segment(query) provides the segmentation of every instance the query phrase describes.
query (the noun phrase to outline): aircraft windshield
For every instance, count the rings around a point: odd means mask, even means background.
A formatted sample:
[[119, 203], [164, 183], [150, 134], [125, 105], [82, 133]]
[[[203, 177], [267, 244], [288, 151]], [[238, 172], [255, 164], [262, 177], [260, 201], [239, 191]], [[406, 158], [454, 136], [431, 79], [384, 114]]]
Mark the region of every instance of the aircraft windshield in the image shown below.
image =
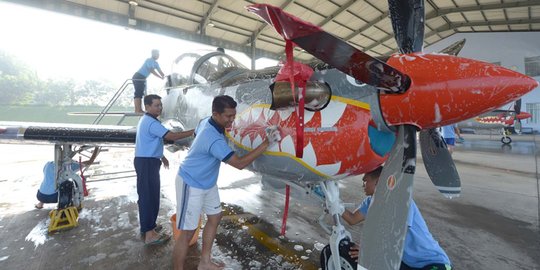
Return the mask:
[[189, 53], [183, 54], [176, 58], [172, 67], [172, 78], [175, 86], [186, 84], [202, 84], [214, 82], [231, 71], [239, 69], [247, 69], [247, 68], [229, 56], [220, 52], [212, 52], [208, 53]]

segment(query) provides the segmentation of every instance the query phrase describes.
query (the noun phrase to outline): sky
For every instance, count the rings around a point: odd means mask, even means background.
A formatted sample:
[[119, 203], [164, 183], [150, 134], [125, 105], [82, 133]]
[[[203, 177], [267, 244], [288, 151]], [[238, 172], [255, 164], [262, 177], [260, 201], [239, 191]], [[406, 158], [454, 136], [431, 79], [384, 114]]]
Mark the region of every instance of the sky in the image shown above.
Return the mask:
[[[158, 62], [166, 75], [170, 73], [172, 61], [182, 53], [200, 49], [215, 50], [215, 47], [180, 40], [164, 36], [76, 17], [9, 3], [0, 2], [0, 49], [4, 50], [20, 59], [37, 72], [40, 78], [74, 78], [81, 81], [91, 79], [108, 79], [113, 82], [118, 81], [119, 86], [126, 79], [131, 78], [134, 73], [150, 55], [152, 49], [160, 49], [160, 58]], [[227, 53], [234, 57], [249, 68], [249, 58], [244, 54], [227, 50]], [[275, 61], [264, 61], [257, 62], [258, 68], [275, 64]], [[150, 78], [149, 84], [153, 83]]]

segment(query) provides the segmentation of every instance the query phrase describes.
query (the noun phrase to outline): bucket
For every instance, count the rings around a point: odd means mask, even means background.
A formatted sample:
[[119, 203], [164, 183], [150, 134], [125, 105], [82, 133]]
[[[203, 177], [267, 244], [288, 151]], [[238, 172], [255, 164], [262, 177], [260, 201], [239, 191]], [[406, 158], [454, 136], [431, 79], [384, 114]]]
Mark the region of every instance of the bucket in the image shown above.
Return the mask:
[[[174, 240], [177, 240], [181, 233], [181, 231], [177, 229], [176, 224], [176, 214], [173, 214], [170, 219], [173, 231], [173, 234]], [[202, 225], [202, 218], [200, 218], [199, 221], [199, 223], [196, 229], [192, 238], [189, 243], [189, 246], [191, 246], [197, 243], [199, 233], [201, 225]]]

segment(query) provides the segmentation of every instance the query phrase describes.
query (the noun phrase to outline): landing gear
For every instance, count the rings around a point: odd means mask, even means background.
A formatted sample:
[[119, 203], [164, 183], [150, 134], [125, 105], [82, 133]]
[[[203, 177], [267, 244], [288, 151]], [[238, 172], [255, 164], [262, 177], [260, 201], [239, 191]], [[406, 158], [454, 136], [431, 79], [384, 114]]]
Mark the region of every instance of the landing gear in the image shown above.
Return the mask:
[[[348, 239], [350, 238], [345, 238], [340, 241], [339, 246], [339, 263], [340, 269], [345, 270], [351, 270], [356, 269], [357, 263], [355, 260], [350, 257], [349, 252], [350, 248], [355, 245]], [[333, 255], [330, 249], [330, 245], [326, 245], [322, 251], [320, 257], [320, 263], [323, 270], [337, 270], [333, 262]]]
[[[332, 227], [331, 234], [327, 247], [328, 251], [326, 251], [327, 255], [324, 264], [323, 261], [323, 255], [321, 255], [321, 266], [324, 269], [331, 269], [335, 270], [342, 269], [356, 269], [356, 263], [352, 260], [347, 259], [350, 246], [351, 235], [341, 223], [340, 219], [341, 211], [340, 210], [343, 206], [339, 194], [339, 189], [337, 181], [328, 180], [323, 182], [320, 186], [325, 196], [326, 208], [333, 219], [334, 223]], [[339, 256], [333, 256], [333, 254], [339, 254]], [[348, 246], [343, 246], [346, 242]]]
[[51, 221], [50, 220], [48, 231], [51, 233], [56, 231], [70, 229], [78, 226], [78, 219], [79, 215], [78, 210], [82, 209], [82, 203], [84, 196], [82, 186], [83, 188], [82, 178], [71, 168], [72, 158], [76, 153], [72, 149], [72, 145], [67, 144], [61, 145], [57, 144], [55, 147], [55, 166], [56, 170], [55, 177], [59, 195], [57, 209], [52, 210], [49, 214]]
[[512, 139], [508, 136], [511, 134], [510, 130], [509, 130], [505, 128], [503, 128], [502, 131], [502, 135], [503, 137], [501, 138], [501, 142], [506, 145], [509, 145], [512, 141]]

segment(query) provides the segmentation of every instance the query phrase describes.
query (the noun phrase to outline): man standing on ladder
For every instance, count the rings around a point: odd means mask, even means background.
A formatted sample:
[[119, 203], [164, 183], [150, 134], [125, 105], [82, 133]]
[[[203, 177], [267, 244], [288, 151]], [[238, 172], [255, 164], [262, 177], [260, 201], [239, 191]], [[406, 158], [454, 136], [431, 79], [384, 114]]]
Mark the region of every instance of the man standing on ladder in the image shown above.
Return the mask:
[[150, 73], [154, 74], [157, 78], [163, 79], [164, 75], [157, 61], [159, 57], [159, 50], [155, 49], [151, 51], [151, 57], [145, 60], [144, 64], [142, 66], [132, 77], [133, 83], [135, 90], [134, 97], [134, 101], [135, 113], [145, 113], [142, 109], [142, 98], [146, 93], [146, 89], [147, 85], [146, 80]]

